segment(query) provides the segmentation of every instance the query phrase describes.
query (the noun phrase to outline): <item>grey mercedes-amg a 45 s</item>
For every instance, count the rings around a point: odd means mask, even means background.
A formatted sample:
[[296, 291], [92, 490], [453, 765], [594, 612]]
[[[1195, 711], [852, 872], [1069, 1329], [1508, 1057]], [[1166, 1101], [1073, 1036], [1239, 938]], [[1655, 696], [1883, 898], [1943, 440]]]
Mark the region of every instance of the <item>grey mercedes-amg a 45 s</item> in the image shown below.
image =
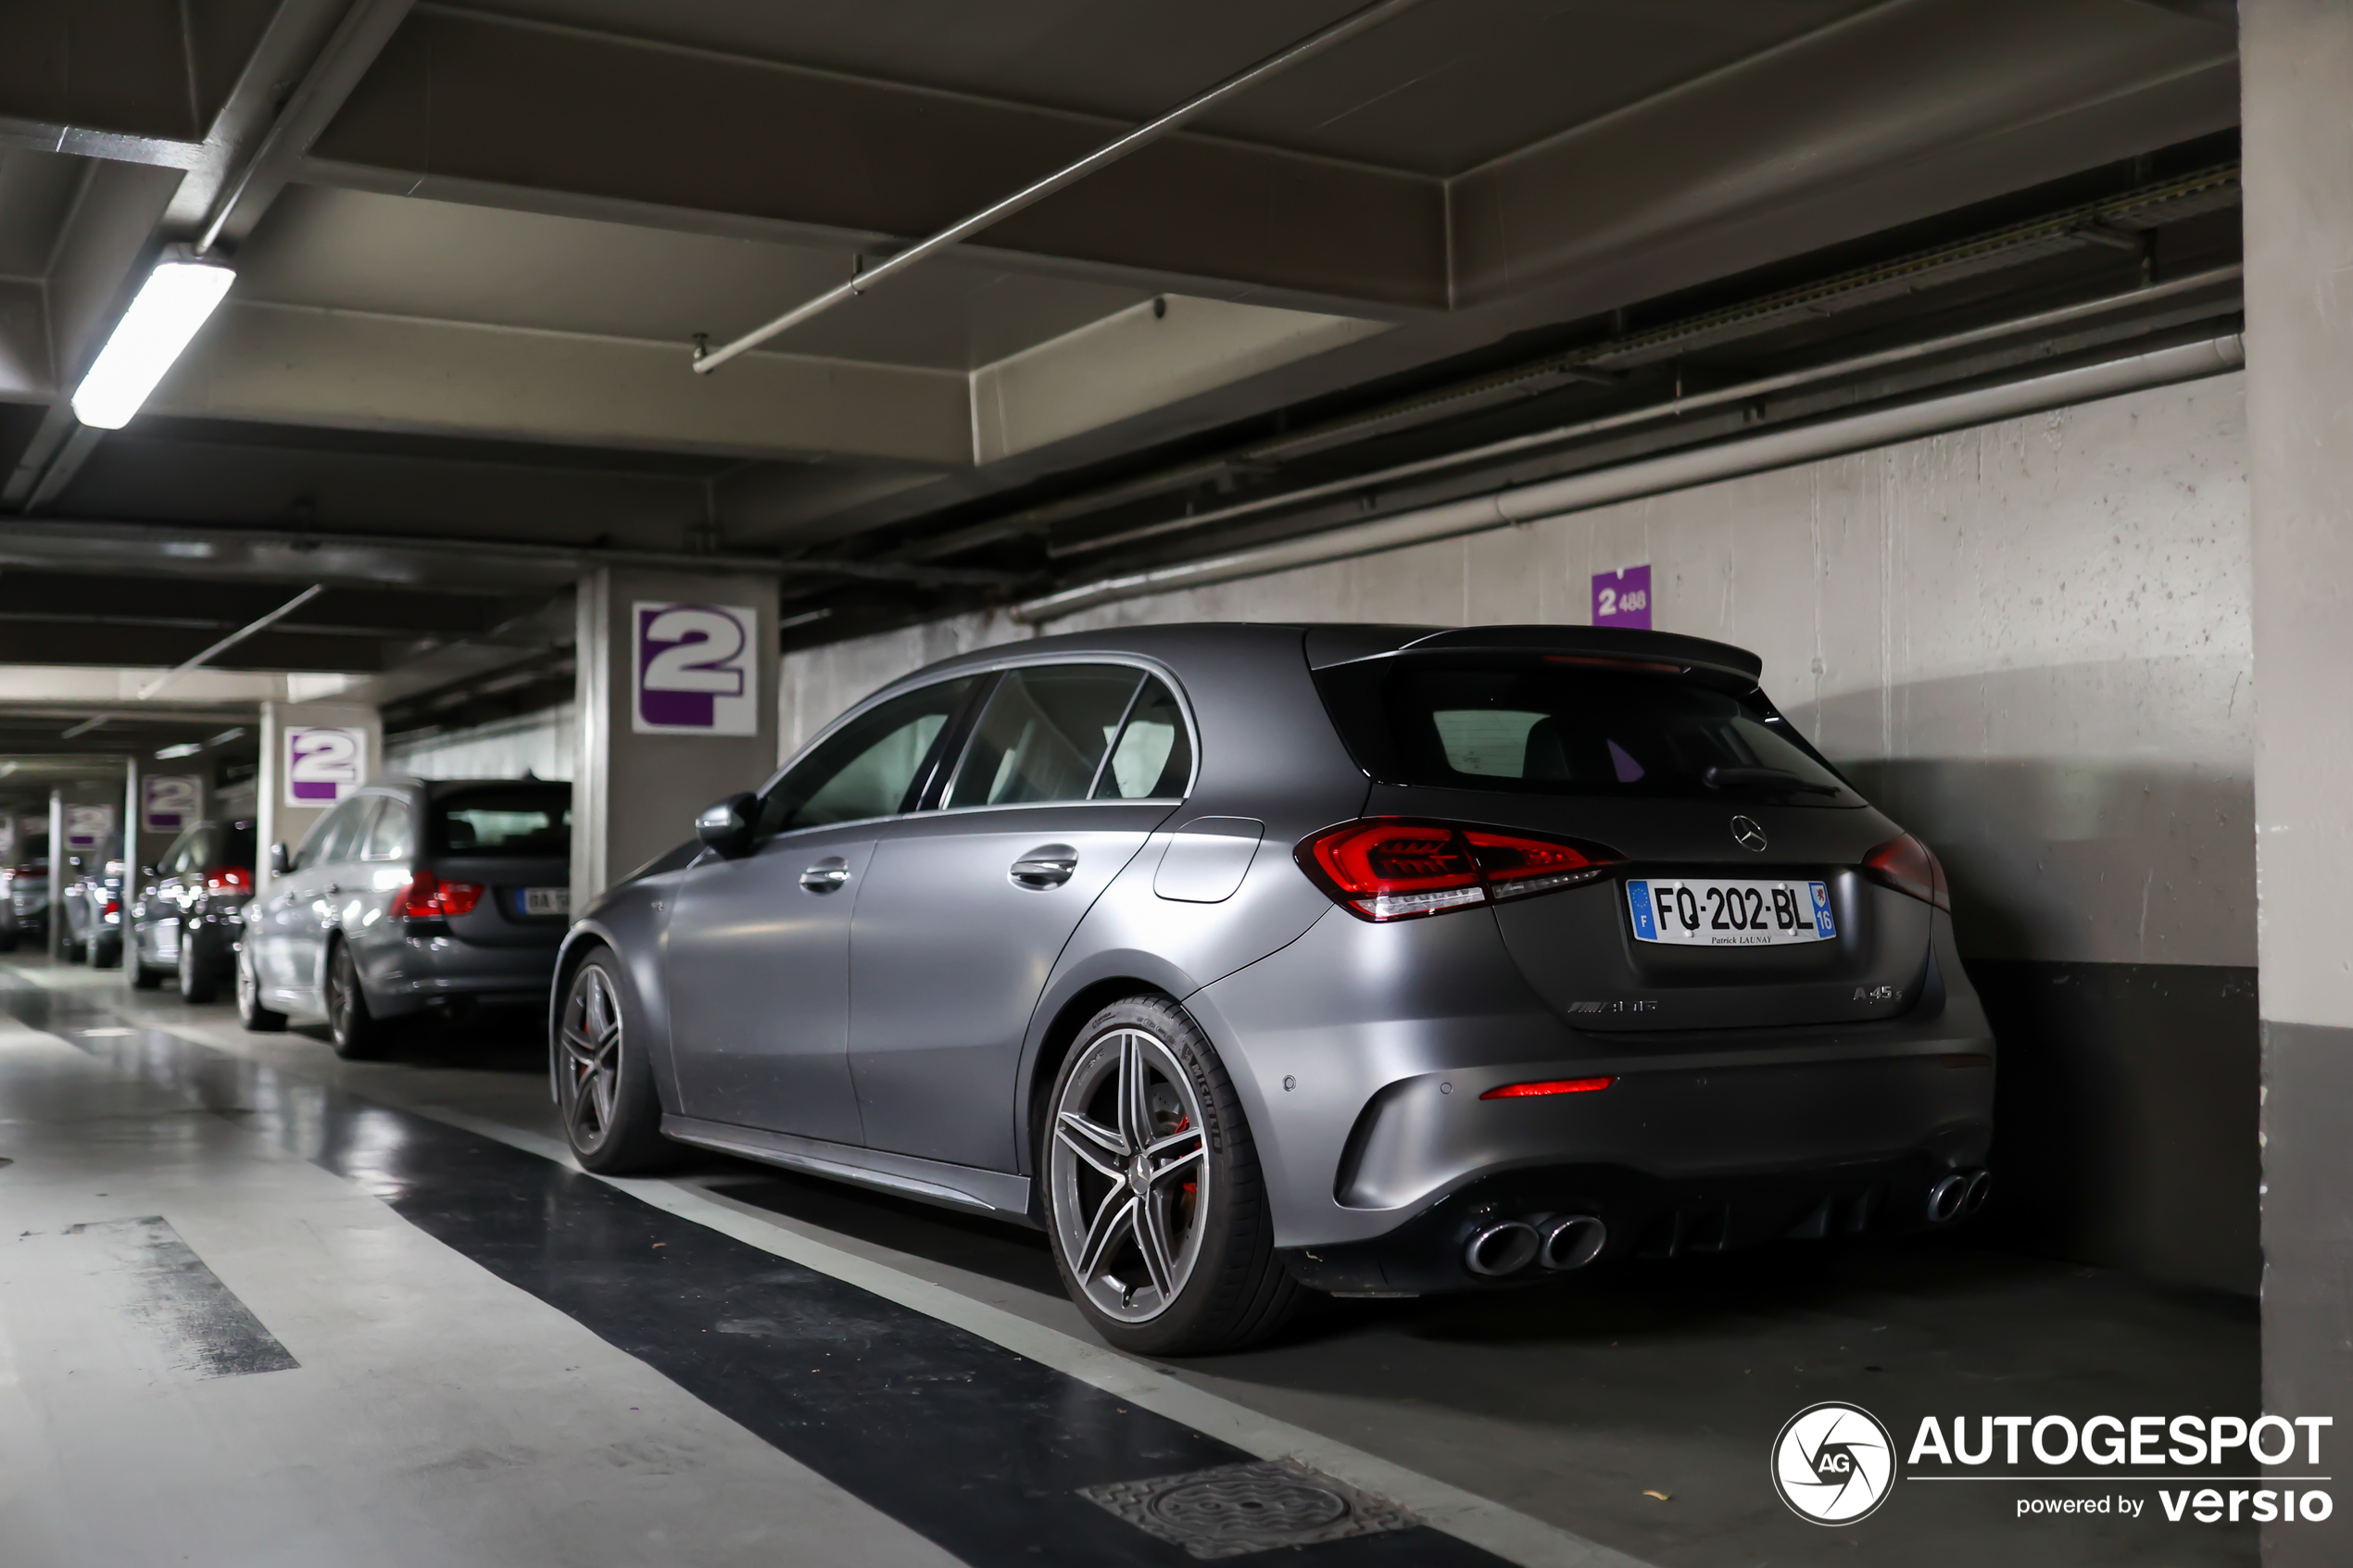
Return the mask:
[[703, 812], [695, 838], [604, 895], [571, 931], [556, 977], [550, 1065], [572, 1148], [591, 1171], [647, 1170], [684, 1142], [1043, 1227], [1074, 1300], [1110, 1342], [1150, 1354], [1227, 1348], [1269, 1332], [1303, 1291], [1413, 1295], [1538, 1280], [1594, 1262], [1951, 1223], [1983, 1202], [1994, 1076], [1994, 1041], [1956, 954], [1944, 875], [1930, 850], [1867, 802], [1767, 700], [1754, 654], [1690, 636], [1585, 628], [1189, 625], [1045, 638], [935, 663], [844, 714], [773, 779]]

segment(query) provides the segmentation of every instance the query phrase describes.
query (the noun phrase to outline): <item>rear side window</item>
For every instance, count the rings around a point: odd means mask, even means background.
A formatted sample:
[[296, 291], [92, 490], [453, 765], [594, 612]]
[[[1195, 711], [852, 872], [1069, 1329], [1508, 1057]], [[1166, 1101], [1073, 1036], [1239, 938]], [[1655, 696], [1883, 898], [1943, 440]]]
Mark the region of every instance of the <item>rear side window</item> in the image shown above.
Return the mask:
[[1001, 677], [967, 746], [946, 804], [950, 808], [1087, 800], [1142, 678], [1136, 670], [1114, 665], [1074, 665], [1014, 670]]
[[[510, 858], [567, 858], [571, 842], [571, 792], [569, 784], [547, 783], [486, 784], [434, 797], [429, 808], [433, 851], [446, 855]], [[407, 813], [396, 806], [392, 809], [401, 818], [405, 832]]]
[[1159, 678], [1150, 678], [1139, 694], [1094, 791], [1096, 799], [1179, 798], [1184, 795], [1191, 771], [1190, 743], [1184, 718], [1174, 693]]
[[313, 867], [340, 861], [352, 857], [366, 816], [371, 815], [382, 797], [363, 796], [348, 798], [323, 816], [303, 842], [296, 860], [301, 867]]
[[410, 810], [403, 801], [387, 799], [366, 839], [361, 850], [361, 859], [372, 860], [390, 860], [409, 858], [413, 852], [413, 835], [410, 830]]
[[258, 831], [252, 822], [234, 822], [227, 824], [220, 832], [220, 845], [211, 861], [213, 865], [240, 867], [250, 871], [256, 866], [258, 854]]
[[1590, 658], [1431, 654], [1360, 661], [1322, 671], [1317, 679], [1344, 741], [1365, 771], [1382, 782], [1406, 785], [1566, 796], [1767, 800], [1792, 805], [1859, 806], [1859, 797], [1756, 689], [1736, 691], [1694, 676], [1615, 666]]
[[186, 830], [174, 841], [158, 865], [160, 875], [176, 875], [201, 869], [213, 829], [208, 825], [198, 825]]

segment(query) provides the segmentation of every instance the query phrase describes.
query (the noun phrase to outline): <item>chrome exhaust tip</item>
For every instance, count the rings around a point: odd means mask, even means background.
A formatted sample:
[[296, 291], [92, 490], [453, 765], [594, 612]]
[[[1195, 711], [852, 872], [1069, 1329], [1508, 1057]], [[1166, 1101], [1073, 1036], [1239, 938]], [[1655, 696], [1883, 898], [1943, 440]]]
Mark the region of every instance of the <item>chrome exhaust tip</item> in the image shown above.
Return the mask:
[[1540, 1245], [1538, 1259], [1546, 1270], [1566, 1271], [1583, 1267], [1597, 1259], [1608, 1240], [1606, 1227], [1597, 1216], [1574, 1214], [1552, 1218], [1539, 1226]]
[[1961, 1212], [1966, 1217], [1974, 1216], [1983, 1209], [1990, 1197], [1992, 1181], [1990, 1171], [1981, 1169], [1969, 1174]]
[[1541, 1243], [1535, 1227], [1520, 1220], [1509, 1220], [1488, 1225], [1474, 1233], [1466, 1248], [1465, 1264], [1472, 1273], [1491, 1278], [1518, 1273], [1537, 1258]]
[[1969, 1180], [1968, 1175], [1957, 1173], [1938, 1180], [1929, 1190], [1927, 1201], [1927, 1218], [1931, 1223], [1940, 1224], [1949, 1223], [1960, 1216], [1966, 1204]]

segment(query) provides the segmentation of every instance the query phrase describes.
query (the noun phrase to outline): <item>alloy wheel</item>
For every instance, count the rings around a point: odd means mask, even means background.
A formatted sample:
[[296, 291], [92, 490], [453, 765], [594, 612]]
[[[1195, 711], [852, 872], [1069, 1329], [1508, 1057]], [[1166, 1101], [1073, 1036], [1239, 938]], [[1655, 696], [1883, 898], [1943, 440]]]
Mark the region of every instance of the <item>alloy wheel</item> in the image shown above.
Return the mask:
[[576, 1148], [596, 1148], [610, 1132], [620, 1090], [622, 1019], [610, 979], [602, 967], [589, 962], [578, 970], [568, 994], [560, 1027], [568, 1092], [564, 1108], [568, 1133]]
[[1066, 1079], [1056, 1110], [1048, 1161], [1057, 1240], [1069, 1269], [1097, 1310], [1120, 1322], [1143, 1323], [1160, 1315], [1180, 1296], [1200, 1260], [1212, 1177], [1200, 1100], [1189, 1076], [1169, 1046], [1139, 1027], [1125, 1026], [1107, 1031], [1089, 1043]]

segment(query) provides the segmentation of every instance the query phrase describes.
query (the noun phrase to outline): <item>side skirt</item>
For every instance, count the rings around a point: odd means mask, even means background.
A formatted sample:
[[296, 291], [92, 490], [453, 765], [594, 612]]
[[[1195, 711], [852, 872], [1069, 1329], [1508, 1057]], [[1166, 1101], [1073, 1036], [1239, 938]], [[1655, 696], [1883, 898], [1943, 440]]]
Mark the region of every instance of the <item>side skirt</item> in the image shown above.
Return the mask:
[[1036, 1228], [1030, 1210], [1031, 1178], [814, 1139], [665, 1113], [661, 1132], [673, 1140]]

